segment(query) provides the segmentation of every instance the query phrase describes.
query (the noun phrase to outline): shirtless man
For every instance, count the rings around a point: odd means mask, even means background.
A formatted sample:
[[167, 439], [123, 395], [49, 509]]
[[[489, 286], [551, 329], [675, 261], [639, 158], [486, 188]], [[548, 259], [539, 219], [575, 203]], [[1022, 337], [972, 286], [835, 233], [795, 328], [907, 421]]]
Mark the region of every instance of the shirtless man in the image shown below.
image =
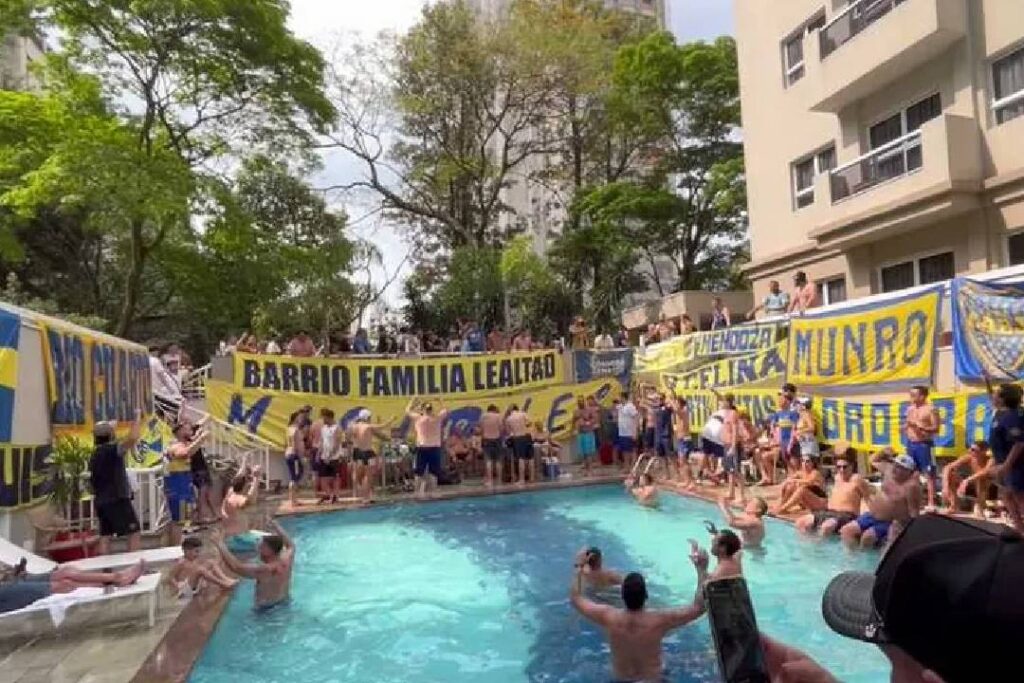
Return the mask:
[[289, 600], [290, 586], [295, 554], [295, 544], [274, 519], [270, 521], [270, 527], [276, 533], [263, 537], [258, 547], [260, 563], [244, 563], [234, 556], [225, 544], [222, 534], [215, 529], [211, 535], [211, 539], [229, 569], [236, 574], [256, 581], [255, 604], [257, 611], [264, 611]]
[[739, 537], [730, 529], [717, 530], [713, 537], [711, 548], [711, 553], [716, 559], [716, 567], [709, 575], [708, 580], [715, 580], [743, 576], [740, 551], [743, 547]]
[[504, 422], [497, 406], [491, 403], [485, 413], [480, 419], [479, 425], [481, 430], [482, 446], [485, 462], [485, 482], [488, 487], [493, 487], [503, 481], [503, 450], [502, 439]]
[[794, 289], [793, 294], [790, 300], [789, 309], [789, 314], [802, 314], [807, 310], [817, 306], [817, 294], [815, 284], [809, 281], [804, 271], [797, 271], [794, 276]]
[[364, 497], [368, 503], [373, 501], [373, 494], [374, 484], [379, 473], [378, 459], [374, 447], [374, 439], [386, 440], [390, 438], [390, 431], [369, 423], [372, 416], [371, 410], [363, 409], [357, 415], [356, 420], [348, 426], [347, 435], [352, 444], [353, 470], [353, 482], [354, 494], [358, 497]]
[[649, 507], [658, 507], [658, 491], [650, 475], [645, 473], [636, 478], [628, 477], [625, 484], [628, 491], [642, 506]]
[[536, 474], [532, 471], [533, 461], [533, 448], [532, 437], [529, 432], [529, 419], [528, 414], [519, 409], [518, 405], [513, 404], [508, 415], [505, 419], [505, 427], [511, 439], [513, 458], [518, 464], [519, 469], [518, 486], [525, 486], [527, 468], [531, 469], [532, 481], [536, 481]]
[[871, 497], [869, 501], [869, 510], [839, 529], [843, 542], [852, 547], [858, 543], [865, 548], [874, 547], [892, 541], [898, 534], [899, 526], [919, 515], [921, 507], [921, 493], [914, 460], [908, 455], [897, 455], [890, 460], [885, 452], [874, 455], [871, 465], [884, 474], [880, 493]]
[[918, 472], [926, 477], [927, 504], [929, 509], [933, 509], [935, 505], [935, 489], [936, 469], [933, 455], [934, 439], [939, 430], [939, 419], [936, 409], [927, 399], [929, 390], [923, 386], [916, 386], [910, 389], [910, 404], [906, 412], [905, 433], [907, 440], [907, 453], [914, 461]]
[[742, 513], [738, 515], [734, 514], [729, 505], [729, 497], [724, 497], [719, 500], [719, 507], [728, 525], [739, 530], [742, 537], [743, 545], [747, 547], [761, 546], [765, 536], [765, 527], [763, 518], [768, 511], [767, 502], [761, 497], [756, 497], [747, 503]]
[[465, 478], [468, 472], [468, 467], [470, 455], [470, 448], [468, 440], [463, 434], [458, 425], [453, 424], [450, 429], [446, 445], [446, 450], [450, 463], [454, 464], [461, 480]]
[[836, 532], [857, 518], [860, 514], [862, 503], [873, 495], [874, 491], [865, 478], [854, 472], [852, 463], [856, 454], [850, 449], [846, 451], [846, 457], [835, 461], [835, 482], [825, 508], [815, 509], [796, 520], [798, 530], [809, 533], [817, 529], [821, 537], [825, 537]]
[[417, 451], [414, 472], [417, 498], [424, 498], [435, 488], [442, 468], [442, 426], [449, 413], [442, 407], [436, 414], [432, 404], [428, 402], [422, 405], [422, 412], [414, 411], [415, 401], [407, 411], [407, 416], [413, 420]]
[[809, 455], [802, 455], [801, 460], [801, 469], [785, 481], [780, 492], [780, 499], [782, 503], [774, 510], [773, 514], [777, 515], [785, 513], [801, 507], [812, 512], [818, 510], [825, 509], [828, 503], [827, 495], [824, 486], [824, 478], [817, 465], [816, 459]]
[[673, 397], [670, 403], [670, 407], [672, 411], [672, 425], [676, 451], [679, 482], [688, 490], [692, 490], [696, 486], [689, 463], [689, 457], [693, 449], [691, 433], [689, 408], [685, 399]]
[[221, 506], [222, 531], [227, 540], [228, 546], [236, 553], [254, 552], [262, 535], [251, 531], [249, 516], [245, 509], [256, 502], [258, 494], [260, 469], [257, 465], [251, 470], [247, 467], [235, 476]]
[[587, 397], [579, 396], [577, 400], [577, 407], [573, 415], [573, 424], [577, 434], [577, 445], [578, 453], [582, 461], [582, 476], [589, 476], [591, 469], [591, 463], [597, 452], [597, 437], [596, 432], [599, 422], [599, 413], [593, 396]]
[[973, 514], [981, 519], [986, 508], [987, 500], [998, 498], [998, 491], [988, 466], [991, 459], [988, 443], [984, 441], [978, 441], [971, 446], [969, 451], [945, 467], [942, 473], [942, 489], [946, 504], [946, 512], [951, 513], [959, 511], [961, 499], [972, 495], [975, 499]]
[[199, 559], [203, 541], [197, 536], [190, 536], [182, 542], [183, 557], [175, 563], [164, 579], [164, 584], [171, 588], [178, 599], [190, 599], [202, 591], [208, 586], [217, 586], [226, 590], [235, 586], [238, 581], [226, 575], [218, 563], [211, 559], [205, 560]]
[[603, 568], [603, 558], [601, 550], [595, 547], [581, 549], [576, 558], [575, 568], [583, 572], [584, 582], [589, 588], [596, 590], [603, 590], [608, 588], [621, 586], [624, 578], [620, 573]]
[[694, 621], [704, 614], [703, 589], [707, 580], [708, 554], [695, 549], [689, 556], [697, 571], [697, 586], [692, 604], [683, 608], [663, 610], [646, 610], [644, 606], [648, 596], [644, 577], [638, 573], [630, 573], [622, 580], [622, 595], [625, 609], [598, 603], [583, 596], [583, 589], [586, 578], [584, 567], [577, 566], [571, 589], [571, 603], [580, 614], [603, 629], [607, 635], [610, 644], [612, 664], [612, 678], [617, 681], [661, 681], [664, 674], [662, 659], [662, 640], [671, 631]]

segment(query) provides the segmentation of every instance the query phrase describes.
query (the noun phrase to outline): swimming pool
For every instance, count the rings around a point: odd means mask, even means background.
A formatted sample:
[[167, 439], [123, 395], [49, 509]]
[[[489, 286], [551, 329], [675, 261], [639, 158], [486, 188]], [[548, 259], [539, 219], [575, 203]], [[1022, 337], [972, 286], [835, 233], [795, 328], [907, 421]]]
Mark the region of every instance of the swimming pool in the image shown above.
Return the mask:
[[[237, 590], [191, 675], [192, 683], [295, 682], [519, 683], [589, 683], [608, 680], [608, 652], [601, 632], [575, 614], [567, 600], [574, 553], [583, 545], [600, 546], [609, 568], [641, 571], [647, 577], [652, 606], [690, 603], [696, 575], [688, 559], [687, 538], [708, 539], [701, 520], [720, 517], [711, 504], [665, 493], [660, 510], [641, 509], [617, 486], [598, 486], [388, 507], [286, 520], [299, 548], [291, 604], [263, 616], [252, 613], [252, 583]], [[836, 572], [852, 568], [873, 569], [878, 555], [846, 552], [835, 543], [802, 539], [790, 525], [771, 520], [764, 555], [745, 554], [745, 568], [761, 630], [812, 653], [846, 683], [871, 683], [888, 678], [888, 664], [876, 648], [833, 635], [820, 615], [822, 589]], [[718, 680], [707, 622], [703, 620], [675, 632], [666, 642], [666, 663], [672, 683]]]

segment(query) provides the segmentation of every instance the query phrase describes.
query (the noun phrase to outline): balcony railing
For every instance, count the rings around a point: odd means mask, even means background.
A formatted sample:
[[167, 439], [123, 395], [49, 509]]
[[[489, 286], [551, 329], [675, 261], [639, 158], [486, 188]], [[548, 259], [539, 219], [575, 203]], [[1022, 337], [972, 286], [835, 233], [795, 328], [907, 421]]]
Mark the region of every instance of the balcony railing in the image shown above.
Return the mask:
[[907, 0], [856, 0], [849, 4], [845, 10], [834, 18], [819, 33], [821, 59], [824, 59], [848, 42], [870, 25], [885, 15], [898, 5]]
[[884, 182], [900, 177], [920, 168], [923, 162], [922, 154], [921, 131], [917, 130], [879, 147], [853, 161], [838, 167], [830, 173], [830, 186], [832, 201], [834, 203], [870, 189]]

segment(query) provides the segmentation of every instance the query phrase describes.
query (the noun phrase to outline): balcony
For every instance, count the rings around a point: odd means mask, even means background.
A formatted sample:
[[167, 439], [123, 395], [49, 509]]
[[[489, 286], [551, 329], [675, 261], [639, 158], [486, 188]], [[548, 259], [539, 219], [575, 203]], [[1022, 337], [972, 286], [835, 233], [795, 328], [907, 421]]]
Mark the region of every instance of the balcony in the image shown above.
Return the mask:
[[848, 248], [864, 242], [891, 236], [978, 207], [983, 174], [980, 133], [977, 122], [970, 118], [947, 114], [926, 122], [921, 128], [847, 162], [843, 162], [827, 175], [818, 176], [815, 189], [816, 196], [831, 198], [831, 205], [824, 206], [813, 216], [816, 226], [808, 235], [821, 248]]
[[967, 0], [856, 0], [819, 32], [817, 41], [809, 41], [819, 63], [808, 73], [814, 80], [810, 97], [810, 108], [817, 112], [834, 113], [938, 57], [955, 43], [965, 37], [968, 29]]

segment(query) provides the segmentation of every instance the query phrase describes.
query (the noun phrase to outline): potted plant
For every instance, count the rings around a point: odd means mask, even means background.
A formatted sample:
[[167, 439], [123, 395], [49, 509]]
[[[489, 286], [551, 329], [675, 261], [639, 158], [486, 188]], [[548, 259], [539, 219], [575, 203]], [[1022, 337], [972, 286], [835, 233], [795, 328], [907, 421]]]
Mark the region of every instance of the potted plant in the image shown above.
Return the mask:
[[53, 540], [45, 548], [55, 560], [64, 562], [88, 556], [88, 549], [97, 540], [88, 519], [83, 519], [82, 501], [87, 497], [86, 476], [93, 449], [88, 444], [73, 436], [65, 435], [54, 439], [47, 462], [52, 468], [52, 486], [48, 502], [65, 520], [65, 526], [48, 529], [54, 532]]

